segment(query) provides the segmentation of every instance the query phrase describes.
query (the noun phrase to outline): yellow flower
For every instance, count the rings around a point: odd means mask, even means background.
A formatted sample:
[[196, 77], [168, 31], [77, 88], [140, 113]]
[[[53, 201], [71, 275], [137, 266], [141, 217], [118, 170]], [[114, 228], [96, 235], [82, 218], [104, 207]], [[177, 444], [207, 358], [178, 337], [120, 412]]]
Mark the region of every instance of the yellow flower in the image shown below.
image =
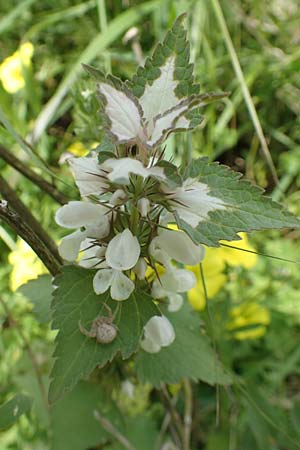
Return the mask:
[[79, 157], [84, 156], [88, 153], [89, 150], [87, 148], [82, 142], [78, 141], [77, 141], [73, 143], [67, 148], [67, 151]]
[[18, 238], [15, 250], [9, 254], [9, 262], [13, 268], [10, 277], [10, 286], [12, 291], [16, 291], [18, 287], [27, 282], [28, 280], [36, 278], [39, 275], [47, 272], [47, 270], [40, 260], [38, 258], [31, 248], [25, 241]]
[[88, 146], [85, 146], [82, 142], [78, 141], [74, 141], [67, 149], [67, 151], [75, 155], [76, 156], [81, 157], [87, 155], [89, 152], [90, 151], [98, 145], [98, 143], [96, 142], [94, 142]]
[[270, 313], [268, 309], [254, 302], [248, 302], [232, 308], [229, 314], [230, 319], [227, 325], [227, 329], [233, 332], [234, 338], [240, 340], [249, 339], [253, 339], [258, 338], [264, 335], [266, 331], [266, 327], [270, 322]]
[[0, 66], [0, 79], [2, 83], [5, 90], [10, 93], [14, 93], [18, 91], [24, 87], [25, 83], [23, 72], [25, 67], [29, 67], [31, 63], [31, 59], [33, 52], [33, 45], [29, 42], [25, 42], [27, 43], [22, 44], [20, 48], [10, 56], [5, 59]]
[[[251, 268], [256, 264], [257, 260], [257, 254], [252, 253], [243, 251], [239, 251], [235, 249], [227, 247], [220, 247], [221, 252], [220, 253], [222, 258], [228, 265], [233, 266], [242, 266], [246, 268]], [[244, 233], [240, 233], [241, 240], [237, 241], [227, 242], [229, 241], [221, 241], [220, 244], [226, 244], [231, 245], [235, 247], [251, 251], [255, 251], [255, 249], [250, 245], [246, 234]]]
[[[223, 272], [225, 268], [225, 263], [220, 255], [220, 248], [206, 248], [206, 252], [202, 264], [208, 299], [215, 296], [226, 282], [227, 277]], [[197, 282], [195, 286], [188, 292], [188, 299], [192, 307], [197, 310], [203, 310], [205, 307], [205, 297], [201, 275], [200, 268], [200, 264], [195, 266], [187, 266], [188, 269], [193, 271], [196, 276]]]
[[[205, 258], [202, 263], [207, 294], [208, 298], [213, 298], [220, 290], [226, 282], [227, 278], [223, 272], [227, 264], [233, 266], [242, 266], [246, 268], [250, 268], [254, 266], [257, 260], [257, 255], [227, 247], [221, 247], [217, 248], [206, 248]], [[188, 299], [193, 308], [197, 310], [203, 310], [205, 307], [205, 298], [199, 265], [191, 267], [191, 266], [186, 267], [195, 273], [197, 280], [197, 284], [188, 293]], [[254, 248], [250, 246], [247, 237], [245, 233], [240, 233], [241, 240], [229, 242], [227, 241], [221, 241], [221, 243], [225, 243], [236, 247], [254, 251]]]

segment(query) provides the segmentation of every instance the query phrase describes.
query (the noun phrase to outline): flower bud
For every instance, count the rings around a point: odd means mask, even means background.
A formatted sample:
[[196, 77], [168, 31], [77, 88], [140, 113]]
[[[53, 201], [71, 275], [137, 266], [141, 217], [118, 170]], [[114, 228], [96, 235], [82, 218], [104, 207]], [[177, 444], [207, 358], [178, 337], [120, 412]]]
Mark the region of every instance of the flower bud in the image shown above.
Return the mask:
[[137, 203], [137, 207], [142, 217], [146, 217], [148, 214], [150, 210], [150, 201], [146, 198], [140, 198]]
[[141, 347], [147, 352], [152, 353], [156, 353], [160, 351], [161, 347], [166, 347], [172, 344], [175, 339], [175, 332], [173, 327], [169, 320], [164, 316], [153, 316], [146, 324], [144, 327], [144, 338], [141, 342]]
[[144, 258], [139, 258], [138, 262], [136, 264], [133, 269], [133, 271], [136, 275], [139, 280], [141, 280], [145, 279], [145, 277], [147, 269], [147, 264]]

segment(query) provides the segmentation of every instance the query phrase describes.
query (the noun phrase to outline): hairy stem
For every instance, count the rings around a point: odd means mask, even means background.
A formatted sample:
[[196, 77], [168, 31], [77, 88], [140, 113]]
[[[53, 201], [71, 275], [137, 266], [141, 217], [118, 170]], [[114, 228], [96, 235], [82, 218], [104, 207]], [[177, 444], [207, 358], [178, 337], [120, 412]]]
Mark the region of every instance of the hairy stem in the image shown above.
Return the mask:
[[52, 184], [45, 180], [39, 175], [27, 166], [20, 160], [10, 152], [4, 147], [0, 145], [0, 157], [8, 164], [27, 178], [35, 184], [42, 190], [52, 197], [56, 201], [62, 205], [68, 203], [68, 198], [64, 194], [57, 190], [57, 188]]

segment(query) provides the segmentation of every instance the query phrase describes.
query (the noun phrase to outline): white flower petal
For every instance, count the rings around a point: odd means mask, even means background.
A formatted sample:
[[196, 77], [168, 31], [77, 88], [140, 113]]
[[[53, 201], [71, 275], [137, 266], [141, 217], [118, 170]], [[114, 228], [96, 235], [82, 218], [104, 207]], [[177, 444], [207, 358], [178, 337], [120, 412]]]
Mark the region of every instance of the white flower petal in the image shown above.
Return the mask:
[[144, 327], [144, 333], [145, 339], [150, 339], [156, 344], [163, 347], [168, 346], [173, 342], [175, 338], [175, 334], [174, 329], [172, 325], [168, 319], [164, 316], [153, 316], [146, 324]]
[[166, 267], [171, 267], [171, 259], [170, 257], [165, 250], [161, 248], [161, 244], [160, 240], [158, 236], [152, 239], [148, 248], [150, 256], [152, 257], [158, 262], [162, 264]]
[[62, 238], [61, 242], [59, 245], [58, 250], [60, 255], [64, 260], [69, 261], [75, 261], [77, 258], [80, 248], [80, 246], [82, 242], [85, 238], [86, 237], [86, 233], [79, 230], [76, 231]]
[[114, 270], [113, 273], [113, 277], [110, 291], [112, 299], [120, 301], [128, 299], [128, 298], [134, 290], [135, 286], [132, 280], [131, 280], [125, 275], [120, 271]]
[[108, 175], [108, 179], [112, 182], [120, 184], [129, 184], [130, 173], [141, 176], [145, 179], [149, 174], [147, 168], [138, 160], [131, 158], [121, 158], [117, 159], [111, 158], [105, 161], [102, 166], [107, 170], [111, 172]]
[[118, 234], [109, 242], [106, 253], [106, 261], [109, 266], [117, 270], [127, 270], [135, 266], [138, 260], [141, 251], [139, 243], [137, 238], [133, 235], [129, 229], [125, 229], [123, 232]]
[[76, 184], [78, 187], [82, 196], [101, 193], [105, 190], [107, 186], [107, 182], [105, 179], [106, 173], [101, 170], [97, 157], [82, 157], [78, 158], [73, 158], [67, 159], [70, 165], [73, 172]]
[[158, 239], [158, 245], [173, 259], [183, 264], [191, 265], [195, 265], [203, 260], [205, 252], [204, 246], [194, 244], [187, 234], [181, 231], [169, 230], [164, 229], [160, 229]]
[[160, 278], [163, 289], [169, 292], [186, 292], [192, 288], [196, 283], [196, 278], [193, 272], [183, 269], [178, 269], [171, 271], [166, 271]]
[[93, 279], [93, 286], [94, 290], [97, 295], [101, 294], [107, 291], [107, 290], [111, 285], [114, 275], [113, 270], [111, 269], [101, 269], [96, 272], [96, 273]]
[[110, 123], [110, 130], [119, 143], [131, 141], [135, 140], [138, 136], [143, 137], [142, 117], [136, 101], [124, 92], [105, 82], [98, 82], [98, 88], [103, 100], [105, 114], [108, 116]]
[[157, 353], [161, 350], [161, 346], [156, 343], [151, 339], [149, 337], [147, 338], [143, 338], [140, 344], [142, 349], [145, 351], [149, 353]]
[[150, 338], [149, 337], [147, 338], [143, 338], [140, 344], [142, 349], [147, 352], [150, 353], [157, 353], [161, 350], [161, 346], [156, 343]]
[[106, 215], [107, 209], [103, 206], [87, 202], [81, 201], [70, 201], [69, 203], [63, 206], [57, 210], [55, 217], [56, 223], [61, 226], [67, 228], [79, 228], [83, 226], [87, 226], [92, 225], [101, 221], [108, 222], [108, 219]]
[[163, 288], [159, 280], [157, 279], [155, 279], [152, 284], [151, 294], [154, 299], [160, 299], [165, 297], [168, 296], [168, 292]]
[[181, 295], [179, 294], [174, 293], [170, 294], [169, 292], [168, 298], [169, 300], [168, 311], [173, 312], [174, 312], [178, 311], [181, 307], [183, 303], [183, 299]]

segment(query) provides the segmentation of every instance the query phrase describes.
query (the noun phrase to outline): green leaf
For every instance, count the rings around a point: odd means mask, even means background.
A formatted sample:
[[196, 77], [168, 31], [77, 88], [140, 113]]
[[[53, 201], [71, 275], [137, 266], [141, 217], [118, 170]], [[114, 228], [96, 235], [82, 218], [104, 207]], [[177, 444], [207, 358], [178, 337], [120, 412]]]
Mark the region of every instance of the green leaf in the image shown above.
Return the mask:
[[97, 410], [111, 422], [119, 431], [124, 428], [122, 417], [118, 410], [110, 398], [109, 393], [105, 393], [104, 388], [98, 385], [86, 382], [80, 382], [73, 391], [67, 394], [53, 405], [50, 410], [52, 421], [52, 443], [51, 450], [64, 450], [69, 449], [76, 450], [80, 450], [97, 447], [102, 444], [109, 438], [111, 438], [94, 417], [94, 411]]
[[[71, 390], [81, 377], [87, 377], [96, 366], [101, 367], [113, 359], [119, 351], [124, 360], [137, 351], [144, 324], [153, 316], [160, 313], [150, 297], [144, 293], [134, 293], [127, 301], [117, 302], [111, 299], [109, 293], [98, 295], [93, 292], [92, 281], [95, 272], [74, 266], [65, 266], [61, 274], [56, 277], [54, 285], [58, 287], [54, 292], [53, 309], [53, 328], [59, 329], [56, 341], [56, 349], [54, 353], [56, 360], [51, 374], [52, 380], [49, 392], [49, 401], [54, 402], [66, 391]], [[89, 329], [94, 319], [101, 314], [107, 316], [108, 312], [104, 307], [104, 303], [114, 311], [119, 304], [119, 310], [114, 322], [118, 327], [118, 336], [111, 344], [99, 344], [95, 339], [84, 336], [79, 329], [79, 320], [85, 328]]]
[[23, 394], [17, 394], [9, 401], [3, 405], [0, 406], [0, 430], [5, 429], [9, 427], [15, 423], [19, 418], [22, 414], [26, 413], [30, 410], [32, 403], [31, 398]]
[[170, 383], [176, 383], [185, 378], [200, 380], [210, 384], [228, 384], [232, 381], [230, 375], [226, 373], [212, 348], [206, 335], [204, 335], [200, 327], [200, 318], [187, 303], [176, 313], [164, 313], [174, 326], [176, 337], [174, 342], [168, 347], [162, 348], [157, 354], [152, 354], [141, 351], [136, 358], [136, 364], [138, 376], [141, 382], [148, 382], [158, 387], [161, 382]]
[[52, 298], [52, 294], [51, 275], [42, 275], [37, 278], [29, 281], [18, 289], [18, 292], [27, 297], [34, 306], [33, 310], [37, 318], [40, 323], [45, 323], [50, 321], [50, 306]]
[[237, 232], [248, 232], [254, 230], [272, 229], [289, 227], [290, 228], [300, 228], [300, 222], [297, 218], [267, 197], [262, 196], [263, 190], [253, 185], [248, 180], [240, 180], [241, 174], [231, 170], [226, 166], [215, 163], [208, 163], [207, 158], [201, 158], [193, 161], [185, 176], [198, 179], [202, 183], [208, 187], [208, 196], [214, 197], [214, 200], [221, 200], [224, 205], [224, 209], [217, 209], [209, 212], [207, 217], [202, 220], [195, 229], [183, 220], [177, 214], [177, 225], [183, 230], [197, 243], [201, 243], [211, 246], [218, 246], [220, 240], [238, 240]]

